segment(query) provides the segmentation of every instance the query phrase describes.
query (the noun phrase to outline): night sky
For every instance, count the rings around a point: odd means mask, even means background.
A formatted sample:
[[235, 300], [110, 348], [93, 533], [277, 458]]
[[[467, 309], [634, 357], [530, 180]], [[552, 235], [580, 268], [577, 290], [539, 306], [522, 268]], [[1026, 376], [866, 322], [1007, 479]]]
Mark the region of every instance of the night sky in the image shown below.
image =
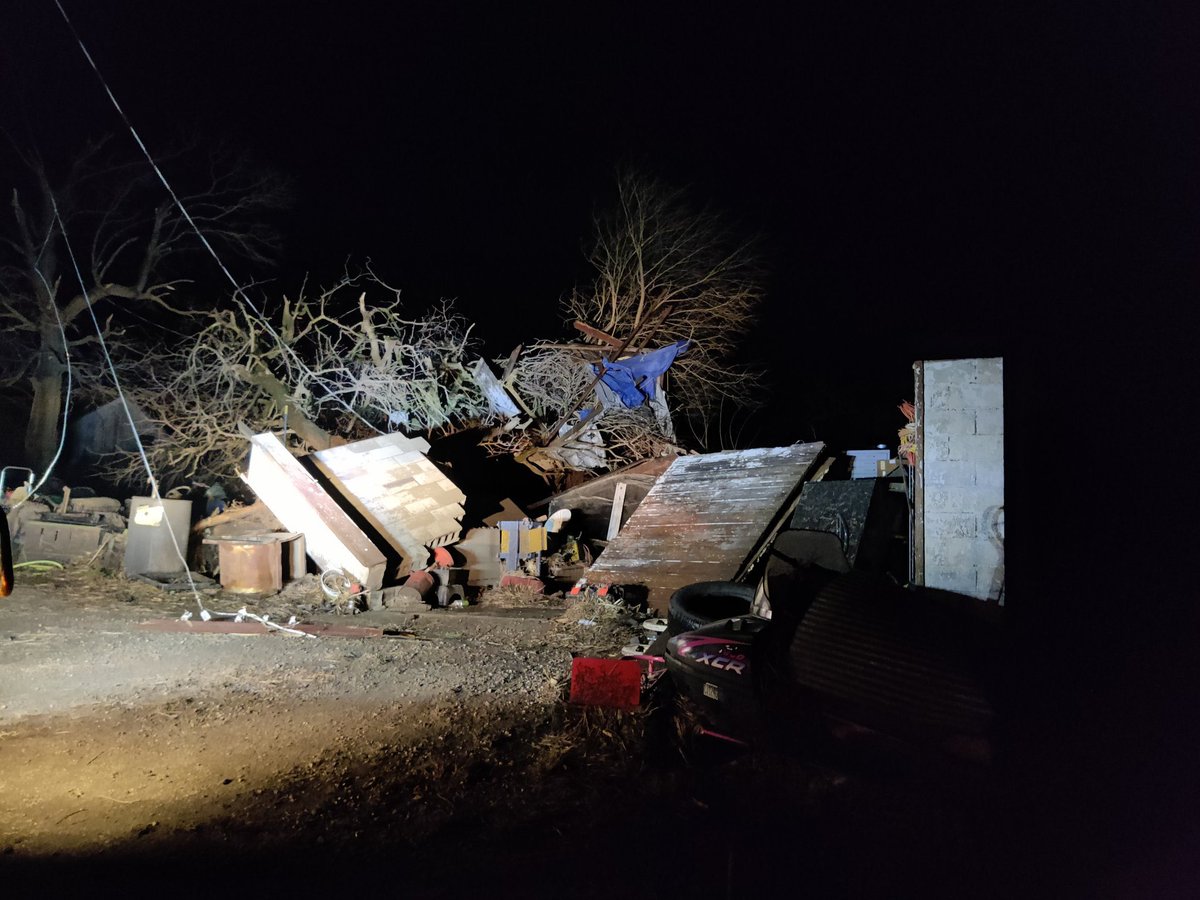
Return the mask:
[[[557, 300], [588, 277], [584, 256], [594, 210], [604, 207], [619, 164], [635, 165], [720, 208], [744, 234], [759, 234], [770, 275], [770, 298], [747, 349], [768, 367], [770, 407], [742, 439], [758, 445], [817, 439], [845, 447], [894, 443], [899, 401], [911, 398], [914, 359], [985, 355], [1006, 357], [1007, 509], [1014, 609], [1039, 613], [1048, 666], [1068, 681], [1083, 676], [1126, 696], [1122, 728], [1110, 728], [1097, 700], [1078, 744], [1116, 733], [1127, 746], [1181, 718], [1160, 691], [1146, 704], [1119, 680], [1138, 671], [1142, 687], [1176, 650], [1194, 655], [1194, 605], [1164, 591], [1173, 520], [1159, 516], [1139, 479], [1167, 455], [1194, 449], [1193, 346], [1200, 227], [1198, 28], [1186, 5], [1055, 2], [1028, 5], [792, 3], [787, 12], [731, 11], [732, 4], [403, 4], [235, 2], [62, 1], [115, 93], [152, 149], [182, 130], [246, 149], [295, 180], [298, 206], [284, 221], [288, 256], [277, 283], [292, 290], [306, 272], [319, 284], [368, 259], [416, 308], [453, 297], [496, 357], [523, 341], [563, 336]], [[23, 115], [48, 153], [122, 127], [51, 0], [28, 0], [3, 14], [0, 55], [4, 126]], [[1160, 768], [1146, 767], [1139, 786], [1181, 813], [1188, 792], [1162, 789]], [[1120, 539], [1110, 552], [1096, 552], [1106, 535]], [[1127, 812], [1146, 799], [1130, 790]]]
[[[1164, 244], [1147, 236], [1142, 219], [1184, 214], [1196, 188], [1160, 203], [1161, 187], [1187, 170], [1177, 141], [1197, 128], [1168, 114], [1186, 95], [1187, 37], [1169, 19], [1113, 9], [1076, 14], [1050, 4], [1033, 17], [1011, 10], [839, 10], [829, 4], [793, 5], [790, 12], [739, 11], [701, 3], [688, 7], [556, 4], [485, 10], [442, 4], [404, 4], [369, 13], [367, 4], [72, 2], [63, 3], [119, 100], [152, 149], [182, 131], [243, 149], [294, 179], [298, 207], [283, 221], [288, 253], [277, 284], [292, 290], [306, 272], [322, 283], [368, 259], [418, 309], [442, 297], [455, 298], [495, 357], [528, 340], [561, 336], [557, 299], [589, 276], [584, 255], [594, 211], [605, 208], [620, 164], [639, 167], [721, 210], [742, 235], [759, 235], [769, 274], [769, 302], [745, 352], [767, 365], [769, 408], [742, 437], [748, 444], [820, 439], [845, 447], [895, 441], [898, 402], [912, 395], [911, 362], [923, 358], [1002, 354], [1016, 367], [1038, 363], [1025, 382], [1066, 373], [1045, 351], [1060, 337], [1090, 333], [1146, 287], [1113, 264], [1130, 253], [1168, 256], [1196, 237], [1193, 221]], [[2, 35], [7, 116], [23, 107], [42, 146], [72, 148], [88, 136], [122, 128], [51, 0], [23, 4]]]

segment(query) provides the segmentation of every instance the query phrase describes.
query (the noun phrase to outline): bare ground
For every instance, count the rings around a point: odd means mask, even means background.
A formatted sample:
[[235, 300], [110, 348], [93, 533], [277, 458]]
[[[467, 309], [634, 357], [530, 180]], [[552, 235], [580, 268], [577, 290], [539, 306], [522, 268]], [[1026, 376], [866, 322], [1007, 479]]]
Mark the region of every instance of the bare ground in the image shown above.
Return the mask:
[[1004, 854], [995, 852], [996, 824], [969, 807], [922, 788], [869, 780], [771, 752], [736, 755], [717, 745], [679, 741], [668, 700], [631, 713], [572, 706], [564, 701], [572, 653], [615, 655], [630, 632], [590, 611], [543, 598], [501, 598], [468, 610], [431, 611], [416, 617], [386, 611], [350, 617], [323, 613], [316, 584], [302, 583], [263, 601], [215, 594], [204, 600], [214, 612], [247, 608], [281, 622], [296, 614], [302, 621], [390, 627], [395, 636], [359, 637], [169, 633], [138, 627], [197, 609], [192, 596], [82, 569], [19, 579], [17, 591], [0, 603], [0, 880], [75, 895], [109, 888], [201, 896], [298, 890], [301, 895], [379, 884], [404, 896], [659, 896], [692, 890], [737, 897], [803, 885], [823, 896], [881, 896], [934, 870], [948, 894], [1003, 895]]

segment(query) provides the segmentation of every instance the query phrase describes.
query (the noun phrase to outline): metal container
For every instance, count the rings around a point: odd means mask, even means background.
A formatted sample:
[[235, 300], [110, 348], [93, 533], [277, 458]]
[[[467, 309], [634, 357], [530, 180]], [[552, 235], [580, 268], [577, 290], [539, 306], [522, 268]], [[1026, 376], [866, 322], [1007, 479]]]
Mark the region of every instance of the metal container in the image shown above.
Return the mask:
[[435, 585], [435, 579], [428, 571], [418, 570], [411, 573], [406, 579], [404, 583], [396, 592], [397, 601], [410, 603], [419, 602], [425, 602], [429, 594], [433, 592]]
[[219, 549], [220, 583], [225, 590], [238, 593], [273, 593], [282, 589], [282, 556], [279, 541], [272, 536], [245, 536], [245, 537], [214, 540]]
[[130, 499], [130, 511], [124, 565], [126, 575], [131, 576], [152, 573], [177, 573], [187, 571], [186, 561], [191, 521], [192, 501], [139, 497]]

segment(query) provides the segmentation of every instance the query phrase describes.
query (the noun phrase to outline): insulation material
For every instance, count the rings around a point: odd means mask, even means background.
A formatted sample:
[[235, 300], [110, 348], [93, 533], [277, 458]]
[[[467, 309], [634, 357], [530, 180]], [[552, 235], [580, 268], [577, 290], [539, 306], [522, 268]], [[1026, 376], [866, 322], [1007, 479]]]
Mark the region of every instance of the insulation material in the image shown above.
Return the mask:
[[425, 455], [430, 446], [425, 440], [394, 433], [314, 452], [309, 458], [337, 491], [390, 545], [403, 559], [396, 575], [402, 577], [415, 568], [428, 566], [430, 548], [452, 544], [460, 538], [465, 496]]

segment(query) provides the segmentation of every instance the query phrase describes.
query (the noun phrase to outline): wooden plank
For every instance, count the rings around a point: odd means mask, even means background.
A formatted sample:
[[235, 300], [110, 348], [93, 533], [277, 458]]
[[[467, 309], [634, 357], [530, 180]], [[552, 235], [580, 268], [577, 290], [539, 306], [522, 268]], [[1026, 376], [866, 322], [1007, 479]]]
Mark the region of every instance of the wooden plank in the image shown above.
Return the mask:
[[575, 321], [573, 324], [575, 329], [587, 336], [599, 341], [618, 348], [623, 346], [623, 342], [619, 339], [581, 321]]
[[651, 607], [662, 610], [674, 589], [698, 581], [734, 579], [794, 501], [805, 476], [824, 449], [823, 444], [815, 443], [678, 458], [654, 485], [621, 530], [587, 572], [588, 579], [646, 586]]
[[624, 508], [627, 486], [626, 482], [619, 482], [615, 487], [607, 534], [607, 540], [612, 541], [620, 531]]

